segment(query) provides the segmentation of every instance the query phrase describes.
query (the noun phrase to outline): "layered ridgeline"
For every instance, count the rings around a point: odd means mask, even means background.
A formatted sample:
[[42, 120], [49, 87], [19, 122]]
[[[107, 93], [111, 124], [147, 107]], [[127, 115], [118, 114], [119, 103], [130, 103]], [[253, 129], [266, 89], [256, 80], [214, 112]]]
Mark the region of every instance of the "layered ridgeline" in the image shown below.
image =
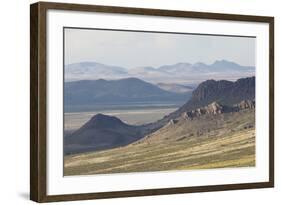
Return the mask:
[[[230, 127], [226, 127], [221, 133], [225, 133], [226, 130], [234, 130], [246, 127], [250, 128], [254, 126], [255, 90], [255, 77], [240, 79], [234, 82], [209, 80], [202, 83], [193, 91], [191, 99], [179, 109], [160, 120], [156, 122], [141, 126], [134, 126], [128, 125], [116, 118], [102, 115], [95, 116], [83, 126], [69, 136], [65, 138], [64, 143], [65, 154], [70, 154], [89, 151], [95, 151], [124, 146], [136, 141], [140, 142], [145, 139], [157, 139], [159, 135], [167, 136], [163, 138], [177, 136], [178, 138], [206, 134], [206, 130], [214, 135], [219, 135], [213, 130], [220, 130], [228, 120]], [[171, 129], [170, 124], [176, 125], [175, 130]], [[183, 130], [181, 134], [176, 134], [179, 130]], [[188, 121], [181, 121], [184, 119], [193, 119]], [[245, 121], [240, 121], [240, 119], [245, 118]], [[102, 123], [98, 123], [101, 119]], [[169, 128], [167, 132], [167, 125]], [[157, 136], [152, 138], [150, 136]]]
[[65, 82], [64, 87], [64, 108], [66, 112], [79, 111], [85, 111], [90, 108], [100, 108], [111, 104], [116, 106], [121, 105], [129, 105], [127, 104], [135, 105], [138, 103], [146, 104], [145, 103], [155, 104], [160, 103], [172, 103], [181, 104], [189, 99], [191, 95], [191, 89], [186, 90], [186, 92], [182, 92], [178, 93], [165, 90], [162, 89], [157, 86], [139, 79], [137, 78], [124, 78], [126, 79], [114, 80], [106, 80], [102, 79], [96, 80], [88, 80], [69, 82]]
[[158, 67], [143, 67], [127, 68], [107, 65], [95, 62], [83, 62], [70, 64], [65, 66], [65, 81], [71, 81], [84, 79], [91, 80], [101, 78], [106, 78], [107, 80], [110, 75], [116, 79], [134, 77], [142, 79], [148, 82], [169, 83], [190, 81], [191, 82], [201, 82], [208, 79], [210, 75], [217, 79], [224, 79], [231, 80], [253, 75], [254, 75], [255, 71], [255, 67], [251, 66], [243, 66], [231, 61], [223, 60], [218, 60], [211, 64], [207, 64], [200, 62], [192, 64], [187, 62], [183, 62], [170, 65], [165, 65]]

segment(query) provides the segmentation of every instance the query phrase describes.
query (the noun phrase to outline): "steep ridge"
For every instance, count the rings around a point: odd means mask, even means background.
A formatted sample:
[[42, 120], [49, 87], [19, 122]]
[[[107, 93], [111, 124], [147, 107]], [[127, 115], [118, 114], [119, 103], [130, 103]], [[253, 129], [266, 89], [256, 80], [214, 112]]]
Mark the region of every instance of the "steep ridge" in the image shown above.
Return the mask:
[[149, 124], [146, 128], [148, 133], [156, 130], [163, 126], [172, 119], [179, 117], [183, 112], [187, 112], [198, 108], [206, 106], [211, 103], [215, 101], [226, 106], [228, 105], [231, 106], [235, 104], [239, 103], [244, 100], [255, 100], [255, 77], [250, 77], [248, 78], [241, 78], [234, 82], [223, 80], [217, 81], [213, 80], [209, 80], [205, 81], [198, 85], [198, 86], [192, 93], [191, 99], [177, 110], [164, 117], [164, 118], [154, 123]]
[[251, 77], [249, 78], [243, 78], [238, 80], [234, 82], [222, 80], [221, 81], [209, 80], [202, 83], [196, 88], [192, 94], [192, 98], [174, 114], [180, 113], [179, 114], [183, 111], [187, 111], [195, 108], [205, 106], [214, 101], [226, 105], [232, 105], [238, 103], [243, 100], [251, 100], [255, 99], [255, 77]]

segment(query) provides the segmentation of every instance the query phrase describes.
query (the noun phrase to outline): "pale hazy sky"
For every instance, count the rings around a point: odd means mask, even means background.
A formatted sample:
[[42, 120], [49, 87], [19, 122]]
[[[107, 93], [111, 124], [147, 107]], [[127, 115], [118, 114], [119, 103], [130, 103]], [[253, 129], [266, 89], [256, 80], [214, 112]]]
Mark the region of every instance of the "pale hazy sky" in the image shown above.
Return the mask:
[[239, 37], [212, 36], [202, 35], [172, 34], [137, 32], [119, 31], [115, 31], [76, 29], [65, 28], [65, 64], [75, 63], [85, 61], [93, 61], [105, 64], [125, 67], [129, 69], [136, 67], [149, 66], [158, 67], [162, 65], [167, 65], [182, 62], [193, 63], [202, 62], [207, 64], [211, 64], [216, 60], [226, 60], [233, 61], [241, 65], [250, 66], [255, 66], [255, 38]]

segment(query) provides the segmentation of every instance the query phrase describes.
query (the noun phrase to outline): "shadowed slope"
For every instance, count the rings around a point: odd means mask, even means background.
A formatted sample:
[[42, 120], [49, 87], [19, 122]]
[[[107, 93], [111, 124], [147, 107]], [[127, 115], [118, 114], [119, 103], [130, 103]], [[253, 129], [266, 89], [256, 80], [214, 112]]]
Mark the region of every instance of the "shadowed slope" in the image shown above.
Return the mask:
[[119, 119], [115, 117], [99, 114], [97, 114], [92, 118], [84, 125], [79, 129], [64, 139], [64, 153], [67, 154], [83, 152], [90, 151], [95, 151], [104, 149], [108, 149], [119, 146], [123, 146], [133, 142], [141, 138], [142, 136], [139, 127], [135, 126], [128, 125], [124, 123]]

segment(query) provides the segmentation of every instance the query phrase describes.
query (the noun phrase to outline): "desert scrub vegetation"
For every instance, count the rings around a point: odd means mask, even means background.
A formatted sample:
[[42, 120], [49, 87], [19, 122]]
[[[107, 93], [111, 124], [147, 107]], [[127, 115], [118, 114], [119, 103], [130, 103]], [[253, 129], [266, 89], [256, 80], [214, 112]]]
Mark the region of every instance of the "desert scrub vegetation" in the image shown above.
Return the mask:
[[158, 171], [178, 170], [199, 169], [221, 168], [248, 167], [255, 166], [255, 129], [251, 127], [240, 131], [232, 132], [218, 136], [210, 136], [206, 135], [202, 136], [186, 137], [179, 140], [153, 143], [140, 143], [104, 151], [65, 156], [64, 173], [65, 176], [72, 175], [82, 175], [101, 174], [118, 173]]

